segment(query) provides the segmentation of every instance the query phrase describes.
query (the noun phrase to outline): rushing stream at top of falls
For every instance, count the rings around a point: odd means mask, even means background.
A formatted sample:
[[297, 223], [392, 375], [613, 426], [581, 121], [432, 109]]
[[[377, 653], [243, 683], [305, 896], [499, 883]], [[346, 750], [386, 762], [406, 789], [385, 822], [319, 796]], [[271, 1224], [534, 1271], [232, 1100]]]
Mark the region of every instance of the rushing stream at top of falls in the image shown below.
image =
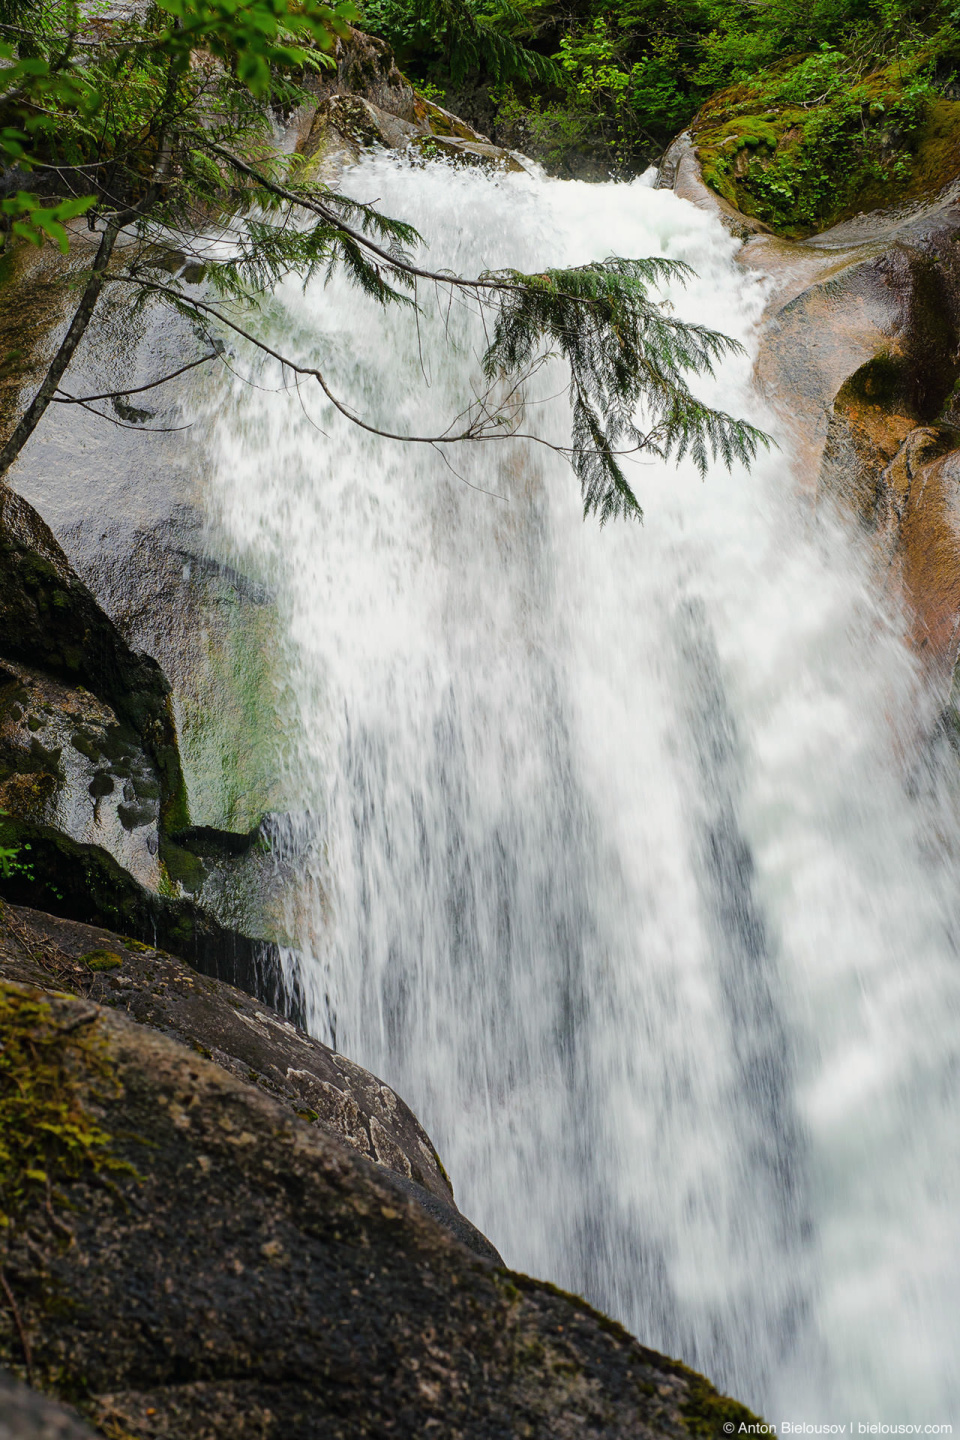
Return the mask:
[[[553, 452], [523, 441], [462, 448], [449, 456], [368, 436], [322, 406], [314, 391], [271, 393], [239, 383], [218, 401], [213, 544], [275, 591], [283, 622], [278, 753], [299, 861], [286, 919], [314, 1032], [394, 1085], [423, 1120], [450, 1172], [460, 1205], [514, 1266], [584, 1294], [653, 1347], [682, 1358], [774, 1422], [960, 1423], [960, 987], [955, 926], [960, 828], [922, 745], [935, 708], [852, 539], [797, 499], [787, 457], [773, 450], [749, 474], [646, 462], [632, 467], [645, 525], [582, 523], [575, 477]], [[691, 263], [697, 278], [669, 295], [679, 314], [741, 338], [749, 351], [699, 388], [720, 409], [774, 427], [750, 383], [764, 284], [735, 264], [736, 243], [710, 215], [647, 185], [595, 185], [408, 165], [379, 156], [348, 173], [349, 192], [418, 225], [437, 267], [541, 266], [662, 253]], [[469, 400], [479, 340], [469, 314], [387, 314], [342, 282], [280, 289], [271, 317], [288, 352], [316, 353], [346, 400], [382, 426], [439, 429]], [[530, 422], [562, 441], [569, 414], [556, 371]]]

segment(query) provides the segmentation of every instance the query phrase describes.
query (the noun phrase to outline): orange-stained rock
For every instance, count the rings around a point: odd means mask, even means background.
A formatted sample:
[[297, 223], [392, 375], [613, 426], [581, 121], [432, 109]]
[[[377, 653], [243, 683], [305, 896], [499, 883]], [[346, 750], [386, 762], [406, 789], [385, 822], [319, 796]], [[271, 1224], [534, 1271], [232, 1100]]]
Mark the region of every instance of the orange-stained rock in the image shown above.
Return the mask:
[[[905, 490], [904, 513], [900, 531], [900, 549], [904, 590], [914, 612], [913, 637], [917, 649], [947, 681], [957, 661], [960, 632], [960, 450], [953, 449], [923, 464], [900, 463]], [[909, 448], [913, 435], [905, 442], [904, 451]], [[898, 456], [891, 469], [897, 469]]]

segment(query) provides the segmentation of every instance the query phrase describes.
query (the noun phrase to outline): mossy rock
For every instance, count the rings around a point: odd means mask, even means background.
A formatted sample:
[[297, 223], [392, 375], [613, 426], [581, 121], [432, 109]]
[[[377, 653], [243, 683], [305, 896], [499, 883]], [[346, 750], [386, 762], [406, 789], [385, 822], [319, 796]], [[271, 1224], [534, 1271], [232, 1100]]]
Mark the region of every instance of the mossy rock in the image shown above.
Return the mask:
[[[98, 1102], [98, 1122], [135, 1174], [117, 1172], [107, 1186], [83, 1169], [61, 1183], [71, 1236], [52, 1260], [37, 1252], [35, 1233], [50, 1232], [41, 1186], [5, 1251], [4, 1274], [32, 1342], [34, 1383], [73, 1403], [108, 1435], [162, 1435], [172, 1440], [354, 1440], [373, 1435], [459, 1435], [469, 1440], [496, 1435], [577, 1436], [579, 1440], [691, 1440], [759, 1424], [745, 1407], [724, 1399], [684, 1366], [648, 1349], [576, 1297], [501, 1268], [466, 1249], [387, 1173], [196, 1052], [105, 1008], [89, 1026], [90, 1002], [61, 1001], [57, 1015], [64, 1035], [75, 1019], [94, 1031], [116, 1080]], [[0, 1308], [0, 1363], [23, 1373], [23, 1356], [9, 1308]]]
[[63, 1205], [62, 1186], [86, 1173], [133, 1173], [129, 1164], [116, 1156], [111, 1135], [103, 1127], [92, 1107], [113, 1089], [113, 1069], [95, 1027], [97, 1008], [66, 1001], [71, 1023], [63, 1023], [64, 1001], [0, 981], [0, 1135], [0, 1225], [9, 1232], [36, 1205]]
[[519, 161], [508, 151], [490, 143], [437, 135], [418, 136], [411, 143], [410, 149], [426, 160], [443, 159], [459, 167], [469, 167], [521, 173], [523, 168]]
[[118, 954], [102, 949], [98, 949], [88, 952], [80, 957], [81, 962], [90, 970], [94, 972], [110, 971], [119, 968], [123, 963], [122, 957]]
[[165, 839], [161, 845], [161, 859], [169, 880], [175, 884], [179, 884], [187, 893], [194, 894], [200, 890], [207, 872], [203, 860], [190, 850]]
[[941, 98], [923, 87], [923, 53], [907, 62], [898, 62], [857, 80], [835, 84], [814, 101], [795, 99], [790, 84], [817, 56], [790, 57], [748, 84], [735, 85], [711, 97], [696, 116], [691, 129], [704, 181], [732, 205], [788, 237], [801, 238], [866, 211], [915, 203], [934, 197], [960, 176], [960, 102]]
[[121, 936], [121, 940], [125, 948], [139, 954], [146, 954], [153, 953], [155, 947], [129, 937]]

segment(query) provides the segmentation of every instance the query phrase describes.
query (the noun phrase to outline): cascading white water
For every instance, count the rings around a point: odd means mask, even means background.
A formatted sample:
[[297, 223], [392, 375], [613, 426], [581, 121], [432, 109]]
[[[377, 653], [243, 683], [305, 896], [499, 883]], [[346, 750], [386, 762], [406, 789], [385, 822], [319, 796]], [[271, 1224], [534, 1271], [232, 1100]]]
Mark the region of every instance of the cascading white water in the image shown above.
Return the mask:
[[[398, 1087], [438, 1144], [463, 1208], [515, 1266], [575, 1289], [620, 1318], [647, 1344], [682, 1357], [774, 1421], [960, 1423], [960, 1127], [960, 985], [954, 931], [959, 826], [921, 754], [932, 704], [851, 540], [796, 500], [786, 456], [775, 451], [748, 474], [636, 465], [645, 526], [582, 524], [573, 474], [550, 451], [519, 441], [439, 454], [370, 437], [331, 413], [313, 390], [273, 395], [238, 384], [220, 408], [214, 490], [220, 548], [275, 589], [284, 622], [281, 762], [300, 862], [286, 917], [315, 1031]], [[431, 261], [469, 273], [500, 263], [527, 268], [658, 252], [692, 263], [698, 278], [670, 296], [678, 312], [752, 343], [764, 286], [735, 265], [736, 244], [709, 215], [641, 183], [606, 187], [406, 165], [381, 156], [348, 175], [351, 192], [415, 223], [431, 243]], [[381, 311], [340, 282], [280, 289], [271, 320], [287, 352], [316, 353], [345, 397], [375, 423], [435, 432], [469, 399], [479, 335], [458, 306], [442, 320]], [[772, 427], [751, 386], [749, 353], [702, 390], [724, 409]], [[561, 396], [535, 408], [543, 433], [563, 439], [567, 404]]]

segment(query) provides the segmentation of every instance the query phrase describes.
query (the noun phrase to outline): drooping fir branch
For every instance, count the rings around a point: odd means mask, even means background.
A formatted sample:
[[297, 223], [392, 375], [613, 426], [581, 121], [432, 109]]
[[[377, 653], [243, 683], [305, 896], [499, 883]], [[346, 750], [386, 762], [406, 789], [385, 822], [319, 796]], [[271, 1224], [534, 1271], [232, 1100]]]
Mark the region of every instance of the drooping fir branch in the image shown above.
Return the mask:
[[[673, 279], [682, 282], [692, 273], [687, 265], [661, 258], [635, 259], [611, 258], [584, 266], [529, 276], [508, 269], [490, 277], [503, 286], [491, 341], [482, 361], [485, 377], [508, 376], [529, 367], [543, 350], [556, 350], [569, 366], [573, 424], [572, 463], [580, 481], [585, 514], [597, 513], [602, 523], [611, 518], [640, 513], [640, 507], [619, 463], [620, 455], [638, 450], [679, 461], [688, 452], [702, 475], [711, 459], [719, 458], [729, 468], [736, 460], [748, 464], [769, 440], [762, 430], [697, 401], [686, 382], [689, 374], [713, 374], [717, 361], [743, 351], [739, 342], [717, 332], [670, 317], [649, 295], [649, 287]], [[638, 428], [637, 415], [642, 412], [644, 429]]]
[[[311, 213], [319, 223], [301, 228], [260, 218], [252, 222], [229, 259], [209, 267], [207, 279], [222, 296], [239, 300], [269, 289], [292, 270], [309, 277], [322, 267], [328, 274], [340, 264], [363, 291], [382, 303], [412, 301], [419, 280], [470, 295], [487, 320], [491, 338], [480, 365], [489, 388], [466, 413], [464, 423], [432, 436], [383, 434], [420, 443], [447, 444], [519, 434], [521, 378], [531, 375], [548, 355], [558, 355], [568, 366], [573, 425], [571, 445], [561, 448], [579, 477], [585, 515], [596, 514], [600, 521], [642, 513], [619, 461], [640, 451], [666, 459], [689, 454], [703, 475], [711, 459], [749, 464], [770, 439], [761, 430], [698, 401], [687, 384], [690, 375], [713, 374], [717, 362], [742, 351], [738, 342], [705, 327], [674, 319], [650, 293], [651, 288], [690, 278], [690, 267], [661, 257], [638, 259], [611, 258], [583, 266], [527, 274], [509, 268], [469, 278], [416, 265], [405, 250], [421, 239], [413, 228], [317, 184], [282, 183], [213, 142], [208, 142], [217, 159], [254, 185], [252, 193]], [[331, 401], [355, 422], [377, 431], [338, 400], [317, 367], [304, 367], [284, 358], [291, 371], [316, 378]], [[510, 405], [493, 403], [496, 386], [509, 384]]]
[[[413, 229], [315, 184], [282, 184], [215, 144], [216, 156], [274, 197], [318, 217], [319, 224], [297, 232], [259, 222], [254, 237], [241, 245], [233, 259], [212, 272], [213, 284], [240, 299], [252, 284], [265, 289], [291, 270], [343, 264], [359, 287], [382, 302], [408, 300], [400, 290], [424, 280], [472, 294], [492, 321], [492, 338], [482, 360], [482, 370], [491, 387], [501, 379], [511, 383], [534, 370], [547, 353], [557, 353], [569, 366], [573, 432], [567, 454], [580, 482], [584, 511], [605, 520], [641, 512], [619, 460], [641, 450], [665, 459], [689, 454], [702, 475], [712, 459], [749, 464], [770, 438], [757, 428], [698, 401], [689, 389], [688, 376], [713, 373], [718, 361], [742, 352], [737, 340], [670, 316], [648, 291], [670, 281], [686, 282], [690, 266], [658, 256], [646, 259], [619, 258], [530, 275], [507, 268], [470, 279], [416, 266], [402, 248], [421, 239]], [[489, 412], [484, 401], [484, 433], [504, 433], [504, 416]], [[477, 439], [478, 413], [471, 413], [468, 434], [454, 437]], [[450, 444], [447, 431], [433, 440]]]

